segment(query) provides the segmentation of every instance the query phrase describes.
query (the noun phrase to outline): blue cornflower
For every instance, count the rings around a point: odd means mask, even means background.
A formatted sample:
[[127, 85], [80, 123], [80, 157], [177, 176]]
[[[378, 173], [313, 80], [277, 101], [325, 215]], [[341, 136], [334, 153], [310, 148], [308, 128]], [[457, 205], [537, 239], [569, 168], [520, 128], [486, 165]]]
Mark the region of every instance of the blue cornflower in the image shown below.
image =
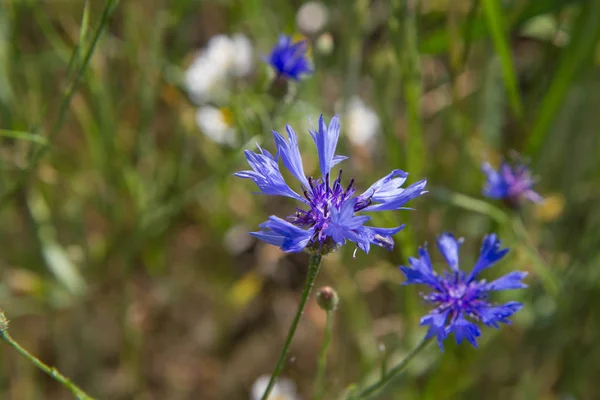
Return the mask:
[[513, 207], [519, 207], [522, 196], [536, 203], [542, 202], [543, 198], [537, 193], [532, 188], [535, 182], [528, 167], [526, 165], [518, 163], [511, 165], [507, 161], [503, 161], [499, 170], [495, 170], [489, 163], [485, 162], [482, 165], [482, 169], [488, 179], [482, 193], [489, 198], [504, 200], [509, 205]]
[[501, 244], [495, 233], [488, 235], [484, 239], [479, 258], [471, 271], [467, 273], [460, 270], [458, 252], [462, 239], [457, 240], [452, 234], [444, 233], [437, 240], [437, 246], [451, 269], [439, 276], [433, 269], [430, 257], [426, 248], [419, 248], [419, 258], [409, 258], [410, 267], [399, 266], [407, 279], [404, 284], [425, 284], [433, 290], [429, 293], [420, 295], [426, 302], [436, 307], [420, 320], [420, 326], [429, 326], [427, 338], [436, 336], [440, 347], [443, 351], [443, 342], [453, 331], [458, 345], [465, 339], [477, 348], [476, 338], [482, 334], [476, 322], [499, 329], [499, 323], [510, 324], [509, 317], [522, 308], [522, 303], [513, 301], [501, 305], [490, 303], [488, 299], [490, 292], [502, 290], [523, 288], [528, 287], [521, 281], [528, 273], [517, 271], [511, 272], [489, 283], [485, 280], [478, 280], [477, 277], [480, 272], [491, 266], [506, 255], [509, 250], [500, 248]]
[[[257, 154], [246, 149], [245, 156], [252, 170], [239, 172], [235, 176], [253, 180], [259, 188], [261, 194], [287, 196], [303, 203], [303, 208], [297, 208], [295, 213], [285, 219], [273, 215], [267, 221], [260, 225], [261, 231], [250, 233], [261, 240], [279, 247], [286, 252], [299, 252], [305, 249], [324, 254], [344, 244], [347, 240], [356, 243], [357, 247], [368, 253], [371, 244], [391, 249], [394, 243], [391, 237], [402, 229], [404, 225], [393, 228], [382, 228], [363, 225], [371, 218], [365, 215], [356, 215], [361, 211], [365, 212], [407, 209], [403, 207], [408, 201], [425, 193], [426, 179], [422, 180], [411, 185], [404, 189], [400, 187], [406, 180], [408, 174], [398, 168], [376, 182], [362, 194], [357, 196], [353, 178], [346, 186], [342, 186], [342, 169], [336, 179], [331, 182], [331, 168], [348, 157], [335, 155], [340, 132], [339, 118], [335, 116], [327, 127], [322, 115], [318, 123], [318, 130], [309, 130], [317, 149], [322, 177], [316, 179], [306, 176], [304, 172], [297, 137], [293, 129], [287, 125], [288, 140], [273, 130], [278, 153], [274, 156], [259, 146]], [[285, 166], [300, 183], [302, 196], [285, 182], [278, 165], [280, 158]]]
[[280, 35], [277, 43], [265, 61], [273, 67], [278, 77], [289, 79], [299, 80], [302, 75], [307, 75], [313, 72], [307, 53], [308, 49], [308, 41], [302, 40], [294, 43], [291, 37], [284, 35]]

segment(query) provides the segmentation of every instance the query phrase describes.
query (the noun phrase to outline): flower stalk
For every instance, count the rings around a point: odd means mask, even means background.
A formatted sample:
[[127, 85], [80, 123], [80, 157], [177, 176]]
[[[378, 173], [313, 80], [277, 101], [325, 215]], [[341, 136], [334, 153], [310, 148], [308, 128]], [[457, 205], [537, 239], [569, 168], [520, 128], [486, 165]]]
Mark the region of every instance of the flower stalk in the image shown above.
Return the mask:
[[324, 382], [325, 373], [327, 361], [327, 356], [331, 343], [333, 324], [333, 315], [336, 309], [339, 300], [336, 292], [331, 287], [325, 287], [320, 289], [317, 295], [317, 300], [320, 306], [326, 312], [326, 321], [323, 342], [320, 351], [317, 366], [317, 372], [314, 390], [314, 400], [318, 400], [322, 399], [325, 391]]
[[261, 400], [267, 400], [277, 378], [281, 373], [285, 365], [285, 361], [292, 341], [298, 326], [306, 304], [313, 287], [321, 265], [322, 257], [320, 254], [311, 255], [309, 262], [309, 268], [306, 281], [297, 310], [289, 330], [275, 368], [270, 378], [267, 388], [261, 398]]
[[48, 375], [72, 392], [75, 397], [80, 400], [94, 400], [94, 398], [89, 395], [63, 375], [55, 368], [47, 365], [34, 356], [16, 342], [8, 333], [8, 322], [4, 314], [0, 310], [0, 336], [3, 340], [17, 351], [21, 355], [30, 361], [34, 365]]
[[422, 351], [428, 344], [432, 342], [432, 337], [429, 338], [425, 337], [402, 361], [391, 369], [376, 382], [364, 389], [356, 395], [352, 395], [349, 399], [364, 399], [373, 398], [373, 395], [383, 388], [392, 381], [405, 369], [412, 359]]

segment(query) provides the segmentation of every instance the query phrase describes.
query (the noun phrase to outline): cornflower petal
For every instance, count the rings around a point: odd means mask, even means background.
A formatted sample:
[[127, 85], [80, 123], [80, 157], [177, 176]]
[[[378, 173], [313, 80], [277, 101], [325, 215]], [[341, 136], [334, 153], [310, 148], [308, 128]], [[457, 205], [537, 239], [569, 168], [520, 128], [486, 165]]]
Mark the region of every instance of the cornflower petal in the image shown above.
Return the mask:
[[286, 128], [288, 135], [289, 141], [285, 139], [282, 135], [275, 131], [272, 132], [278, 149], [278, 154], [283, 160], [285, 166], [305, 188], [309, 188], [310, 186], [303, 169], [302, 159], [299, 148], [299, 144], [295, 133], [291, 126], [287, 125]]
[[426, 315], [421, 319], [420, 324], [422, 326], [430, 326], [426, 335], [426, 339], [436, 336], [438, 344], [442, 351], [444, 350], [443, 342], [447, 337], [448, 331], [445, 325], [449, 314], [449, 310], [441, 312], [433, 312]]
[[269, 220], [260, 225], [261, 231], [250, 233], [254, 236], [271, 244], [280, 246], [283, 251], [290, 252], [298, 252], [304, 249], [312, 237], [314, 232], [313, 229], [306, 230], [299, 228], [292, 224], [276, 216], [270, 216]]
[[360, 248], [366, 253], [368, 253], [370, 249], [370, 244], [374, 244], [378, 246], [383, 247], [389, 250], [392, 250], [394, 246], [394, 242], [392, 236], [397, 233], [405, 227], [405, 225], [401, 225], [401, 226], [393, 228], [380, 228], [368, 226], [363, 226], [359, 234], [366, 240], [363, 245], [358, 244]]
[[495, 234], [490, 234], [485, 237], [480, 251], [480, 255], [475, 265], [469, 275], [467, 279], [469, 281], [473, 280], [481, 271], [491, 266], [506, 255], [509, 251], [509, 249], [501, 249], [501, 243]]
[[503, 305], [495, 306], [484, 306], [480, 307], [477, 311], [483, 323], [488, 326], [493, 327], [497, 329], [500, 327], [499, 323], [510, 324], [511, 322], [508, 318], [518, 311], [523, 308], [523, 304], [515, 301], [509, 302]]
[[481, 332], [479, 328], [476, 324], [469, 321], [465, 319], [462, 313], [461, 313], [451, 326], [451, 329], [454, 333], [456, 340], [457, 344], [461, 344], [465, 339], [470, 343], [476, 348], [478, 347], [476, 340], [477, 337], [481, 336]]
[[456, 272], [459, 271], [459, 254], [458, 256], [459, 247], [462, 243], [464, 239], [456, 239], [452, 234], [448, 233], [444, 233], [438, 237], [437, 242], [438, 248], [440, 252], [444, 257], [446, 261], [452, 270]]
[[544, 200], [544, 198], [536, 192], [532, 190], [526, 190], [524, 193], [524, 197], [531, 201], [535, 203], [542, 203]]
[[527, 272], [513, 271], [485, 285], [485, 289], [489, 291], [494, 291], [507, 290], [514, 289], [525, 288], [528, 286], [521, 281], [528, 275]]
[[246, 179], [251, 179], [258, 187], [261, 193], [267, 195], [279, 195], [293, 198], [306, 203], [306, 200], [287, 185], [280, 171], [277, 163], [271, 154], [259, 147], [260, 153], [255, 153], [249, 150], [245, 150], [246, 159], [252, 170], [242, 171], [233, 174], [234, 176]]
[[395, 198], [402, 193], [405, 189], [401, 187], [407, 179], [408, 174], [402, 170], [396, 169], [391, 171], [388, 175], [380, 179], [370, 186], [364, 193], [359, 196], [359, 201], [365, 201], [370, 199], [374, 202], [385, 202]]
[[408, 257], [410, 267], [400, 266], [400, 270], [405, 274], [406, 280], [402, 285], [415, 284], [424, 284], [436, 289], [441, 289], [440, 282], [438, 276], [434, 271], [427, 248], [425, 246], [419, 248], [419, 258]]
[[335, 153], [339, 139], [340, 129], [339, 119], [337, 115], [332, 118], [328, 128], [327, 126], [322, 115], [320, 115], [318, 123], [318, 130], [309, 130], [310, 133], [315, 143], [319, 157], [320, 168], [324, 179], [329, 174], [332, 167], [346, 158], [342, 156], [335, 157]]
[[374, 204], [365, 208], [364, 211], [375, 211], [398, 210], [403, 209], [403, 206], [409, 201], [423, 194], [428, 193], [424, 189], [427, 183], [426, 179], [421, 180], [410, 185], [405, 189], [397, 189], [394, 196], [379, 197], [379, 204]]
[[339, 245], [343, 245], [347, 239], [355, 242], [364, 245], [365, 239], [358, 233], [356, 231], [362, 228], [363, 224], [371, 218], [367, 216], [354, 216], [354, 205], [356, 202], [356, 198], [355, 198], [345, 202], [339, 210], [334, 208], [331, 212], [331, 216], [330, 221], [324, 231], [325, 234], [331, 236], [334, 241]]

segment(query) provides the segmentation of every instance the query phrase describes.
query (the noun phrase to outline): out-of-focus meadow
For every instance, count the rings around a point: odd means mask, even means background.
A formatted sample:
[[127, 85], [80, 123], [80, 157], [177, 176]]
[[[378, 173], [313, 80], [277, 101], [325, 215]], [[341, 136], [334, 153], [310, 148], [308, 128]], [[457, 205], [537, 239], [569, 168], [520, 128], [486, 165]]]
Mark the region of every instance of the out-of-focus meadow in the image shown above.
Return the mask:
[[[165, 0], [1, 0], [0, 11], [0, 307], [10, 320], [11, 337], [95, 396], [104, 399], [247, 399], [258, 376], [271, 374], [299, 299], [307, 268], [307, 254], [286, 254], [247, 235], [271, 214], [288, 215], [296, 205], [290, 200], [253, 195], [256, 186], [231, 175], [246, 168], [242, 150], [258, 144], [273, 151], [272, 129], [282, 132], [287, 122], [299, 133], [307, 173], [319, 169], [316, 153], [308, 135], [309, 120], [341, 114], [342, 130], [339, 153], [350, 156], [343, 169], [363, 189], [395, 167], [410, 172], [409, 183], [427, 177], [429, 193], [411, 202], [415, 209], [373, 217], [381, 227], [407, 223], [392, 252], [379, 248], [353, 258], [351, 245], [326, 257], [316, 286], [331, 285], [341, 295], [326, 374], [327, 398], [336, 398], [350, 384], [377, 376], [383, 364], [395, 365], [426, 332], [418, 323], [425, 310], [416, 288], [401, 286], [403, 278], [396, 268], [444, 230], [466, 238], [461, 250], [463, 269], [474, 263], [483, 235], [495, 231], [512, 251], [488, 276], [517, 269], [528, 271], [528, 289], [509, 293], [507, 299], [526, 303], [511, 325], [498, 331], [485, 327], [479, 349], [447, 342], [444, 354], [431, 345], [381, 398], [398, 399], [596, 399], [600, 394], [600, 97], [600, 1], [550, 0], [331, 1], [313, 13], [297, 15], [302, 1], [256, 0], [233, 1]], [[220, 109], [217, 124], [227, 124], [229, 140], [219, 144], [197, 125], [196, 106], [186, 89], [186, 69], [217, 34], [245, 34], [253, 47], [251, 73], [225, 81], [212, 105]], [[525, 204], [519, 215], [482, 196], [482, 160], [496, 164], [514, 150], [529, 158], [544, 204]], [[310, 399], [326, 317], [311, 296], [282, 375], [294, 382], [302, 399]], [[71, 394], [4, 344], [0, 349], [0, 399], [69, 399]], [[298, 35], [305, 31], [316, 73], [292, 85], [282, 99], [269, 89], [273, 74], [262, 60], [282, 33]], [[442, 259], [432, 250], [436, 265]]]

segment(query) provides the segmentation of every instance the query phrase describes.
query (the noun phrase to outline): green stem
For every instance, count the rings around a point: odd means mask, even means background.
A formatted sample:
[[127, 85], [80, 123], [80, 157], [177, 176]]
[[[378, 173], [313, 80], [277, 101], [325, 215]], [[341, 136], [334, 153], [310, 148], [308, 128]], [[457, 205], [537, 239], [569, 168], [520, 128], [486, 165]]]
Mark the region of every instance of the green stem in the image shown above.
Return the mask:
[[333, 310], [326, 310], [326, 318], [325, 333], [322, 345], [319, 356], [318, 363], [318, 367], [316, 381], [314, 391], [314, 400], [318, 400], [322, 398], [324, 393], [324, 379], [327, 360], [327, 355], [331, 342], [332, 331], [333, 325]]
[[54, 379], [72, 392], [75, 397], [80, 400], [95, 400], [90, 396], [63, 375], [54, 367], [49, 367], [18, 344], [9, 334], [7, 328], [8, 322], [2, 312], [0, 312], [0, 335], [2, 339], [16, 350], [21, 355], [27, 359], [38, 368]]
[[261, 399], [262, 400], [268, 399], [270, 393], [275, 383], [275, 381], [282, 371], [284, 367], [286, 357], [293, 338], [294, 336], [304, 309], [321, 265], [322, 255], [311, 255], [309, 263], [309, 268], [307, 277], [299, 305], [294, 318], [290, 327], [282, 350], [275, 368], [271, 376], [267, 387]]
[[400, 372], [402, 372], [412, 359], [432, 341], [432, 338], [424, 338], [399, 364], [394, 367], [384, 376], [382, 376], [380, 380], [369, 386], [360, 392], [356, 397], [352, 395], [352, 398], [361, 399], [366, 399], [381, 389], [395, 379]]
[[534, 242], [528, 232], [519, 213], [515, 213], [511, 216], [510, 220], [512, 231], [514, 232], [517, 243], [522, 243], [525, 250], [532, 261], [535, 269], [535, 272], [541, 280], [545, 290], [552, 296], [556, 298], [558, 295], [560, 290], [557, 277], [544, 260], [540, 254]]

